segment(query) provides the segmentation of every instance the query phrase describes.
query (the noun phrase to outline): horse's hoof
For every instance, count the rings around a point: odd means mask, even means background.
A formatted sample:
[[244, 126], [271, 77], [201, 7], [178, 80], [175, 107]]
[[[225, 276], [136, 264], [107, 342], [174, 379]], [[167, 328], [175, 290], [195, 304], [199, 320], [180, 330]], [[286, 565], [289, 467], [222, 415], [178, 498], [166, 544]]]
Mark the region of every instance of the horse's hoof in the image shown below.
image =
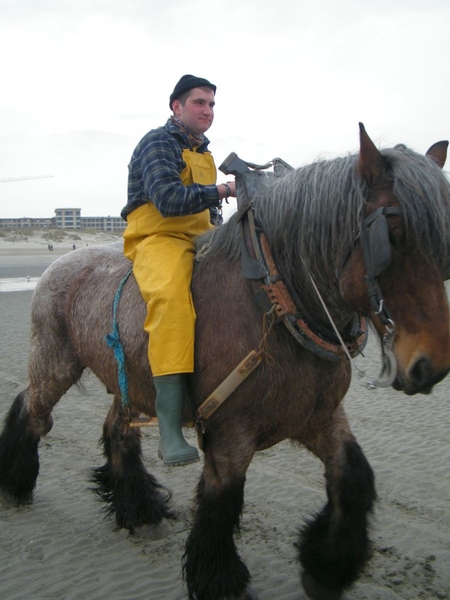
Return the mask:
[[20, 500], [11, 494], [0, 489], [0, 505], [5, 508], [9, 509], [10, 508], [17, 508], [21, 506], [33, 505], [33, 492], [22, 496]]
[[306, 572], [302, 572], [301, 577], [302, 584], [308, 600], [340, 600], [342, 597], [342, 592], [338, 591], [330, 590], [329, 588], [325, 588], [314, 580]]
[[[236, 600], [259, 600], [259, 599], [255, 592], [254, 592], [252, 588], [248, 587], [247, 587], [245, 591], [237, 597], [232, 597]], [[194, 596], [194, 600], [196, 599], [196, 596]]]
[[243, 594], [242, 594], [235, 600], [259, 600], [258, 597], [252, 588], [248, 587]]

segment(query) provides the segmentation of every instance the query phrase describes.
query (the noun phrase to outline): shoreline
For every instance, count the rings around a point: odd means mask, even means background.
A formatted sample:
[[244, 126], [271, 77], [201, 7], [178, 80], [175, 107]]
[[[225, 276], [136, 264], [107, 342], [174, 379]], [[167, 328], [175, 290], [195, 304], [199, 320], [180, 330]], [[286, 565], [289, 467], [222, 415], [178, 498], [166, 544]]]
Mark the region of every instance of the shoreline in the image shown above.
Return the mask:
[[[50, 241], [42, 236], [46, 233], [35, 232], [23, 236], [24, 239], [16, 239], [16, 234], [10, 237], [0, 235], [0, 279], [35, 277], [39, 277], [43, 274], [47, 267], [60, 257], [70, 252], [80, 248], [88, 246], [106, 245], [121, 240], [123, 235], [100, 232], [66, 234], [62, 240]], [[50, 242], [54, 248], [51, 252], [47, 246]]]

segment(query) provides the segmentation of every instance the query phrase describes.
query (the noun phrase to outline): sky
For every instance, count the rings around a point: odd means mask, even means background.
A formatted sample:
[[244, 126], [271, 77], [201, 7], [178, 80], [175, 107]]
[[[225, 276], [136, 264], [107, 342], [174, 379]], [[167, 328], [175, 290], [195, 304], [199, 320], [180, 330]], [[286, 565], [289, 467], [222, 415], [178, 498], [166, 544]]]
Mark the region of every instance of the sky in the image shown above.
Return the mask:
[[[0, 117], [0, 217], [50, 217], [61, 207], [81, 208], [81, 216], [119, 216], [127, 195], [127, 166], [134, 148], [146, 132], [165, 123], [170, 114], [168, 99], [178, 79], [187, 72], [208, 79], [217, 86], [215, 120], [207, 134], [217, 166], [233, 151], [245, 160], [261, 164], [279, 156], [296, 168], [317, 160], [342, 156], [358, 151], [358, 122], [362, 121], [376, 145], [382, 149], [401, 142], [423, 154], [436, 141], [450, 138], [450, 82], [448, 32], [450, 25], [450, 1], [444, 0], [101, 0], [0, 0], [0, 53], [1, 58]], [[53, 175], [49, 178], [4, 182], [2, 178]], [[236, 209], [233, 199], [225, 209], [225, 218]], [[218, 184], [228, 178], [219, 172]]]

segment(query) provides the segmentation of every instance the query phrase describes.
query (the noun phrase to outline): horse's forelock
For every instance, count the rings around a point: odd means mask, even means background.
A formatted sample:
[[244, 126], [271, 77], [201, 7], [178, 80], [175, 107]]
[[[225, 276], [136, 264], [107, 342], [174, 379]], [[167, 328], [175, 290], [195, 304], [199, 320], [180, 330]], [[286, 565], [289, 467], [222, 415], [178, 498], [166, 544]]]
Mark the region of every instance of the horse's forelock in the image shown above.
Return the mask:
[[431, 257], [437, 264], [446, 269], [450, 262], [450, 183], [444, 172], [430, 158], [416, 153], [402, 144], [381, 152], [390, 163], [393, 176], [393, 190], [403, 209], [403, 217], [410, 240], [420, 248], [425, 255]]

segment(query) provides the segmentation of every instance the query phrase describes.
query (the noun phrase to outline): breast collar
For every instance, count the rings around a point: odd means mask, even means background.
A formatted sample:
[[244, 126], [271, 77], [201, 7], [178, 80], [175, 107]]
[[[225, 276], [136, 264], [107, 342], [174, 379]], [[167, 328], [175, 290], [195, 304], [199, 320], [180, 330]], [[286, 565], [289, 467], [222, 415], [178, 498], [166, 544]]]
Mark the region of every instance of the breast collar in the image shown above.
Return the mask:
[[342, 338], [346, 346], [347, 352], [332, 329], [318, 322], [308, 311], [298, 296], [291, 292], [280, 274], [273, 257], [267, 237], [255, 220], [252, 206], [240, 218], [242, 235], [241, 262], [243, 276], [254, 281], [258, 288], [254, 295], [254, 300], [263, 313], [273, 308], [278, 321], [283, 323], [297, 342], [307, 349], [322, 357], [334, 360], [340, 359], [349, 353], [352, 358], [360, 354], [367, 340], [367, 323], [365, 317], [356, 313], [343, 333]]

